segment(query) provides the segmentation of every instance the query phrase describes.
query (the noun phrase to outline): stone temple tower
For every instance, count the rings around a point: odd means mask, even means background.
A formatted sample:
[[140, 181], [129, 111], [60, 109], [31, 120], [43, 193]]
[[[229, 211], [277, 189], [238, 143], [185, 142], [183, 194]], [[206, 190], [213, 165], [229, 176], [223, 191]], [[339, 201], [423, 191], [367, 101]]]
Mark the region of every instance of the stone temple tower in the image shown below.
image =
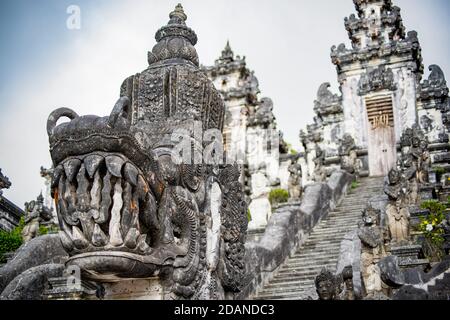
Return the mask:
[[287, 150], [283, 150], [283, 142], [278, 131], [273, 113], [273, 101], [268, 97], [259, 98], [260, 91], [258, 80], [253, 72], [247, 66], [245, 58], [234, 54], [228, 41], [225, 47], [213, 66], [205, 67], [204, 70], [221, 94], [225, 103], [225, 114], [223, 135], [224, 147], [228, 155], [242, 165], [241, 180], [245, 188], [249, 208], [252, 219], [249, 225], [249, 230], [260, 230], [265, 227], [272, 212], [271, 205], [269, 201], [269, 194], [272, 189], [281, 188], [287, 189], [288, 172], [287, 168], [290, 162], [287, 156]]
[[[341, 95], [334, 95], [328, 90], [329, 84], [323, 84], [319, 90], [315, 109], [316, 115], [314, 124], [308, 127], [308, 132], [300, 134], [308, 158], [314, 158], [317, 145], [325, 154], [325, 162], [329, 169], [339, 162], [338, 148], [345, 135], [350, 135], [354, 140], [362, 166], [362, 172], [371, 176], [385, 176], [396, 163], [398, 146], [402, 134], [406, 128], [410, 128], [416, 124], [421, 126], [431, 143], [439, 143], [449, 139], [444, 122], [448, 107], [448, 91], [443, 74], [438, 66], [431, 66], [431, 79], [421, 83], [424, 69], [422, 62], [421, 49], [416, 31], [405, 32], [399, 7], [394, 6], [391, 0], [354, 0], [357, 13], [345, 18], [345, 26], [351, 41], [351, 49], [344, 44], [331, 47], [331, 60], [336, 67]], [[315, 167], [309, 159], [309, 172]]]

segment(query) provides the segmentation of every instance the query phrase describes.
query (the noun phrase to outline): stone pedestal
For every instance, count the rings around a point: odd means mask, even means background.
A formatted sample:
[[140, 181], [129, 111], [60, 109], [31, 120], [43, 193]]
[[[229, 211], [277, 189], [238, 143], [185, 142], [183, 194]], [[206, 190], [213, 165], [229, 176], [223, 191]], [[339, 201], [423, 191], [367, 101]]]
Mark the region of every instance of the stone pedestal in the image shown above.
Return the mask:
[[450, 186], [444, 186], [440, 189], [439, 196], [439, 200], [440, 202], [447, 203], [450, 196]]
[[423, 201], [432, 200], [434, 199], [433, 194], [435, 187], [434, 185], [429, 185], [427, 186], [421, 186], [419, 191], [420, 199], [423, 203]]
[[422, 249], [421, 245], [410, 244], [412, 245], [406, 245], [391, 247], [391, 254], [398, 257], [398, 261], [399, 267], [404, 268], [413, 268], [423, 266], [427, 266], [429, 263], [428, 259], [423, 259], [419, 257], [421, 253]]
[[446, 234], [445, 236], [444, 234], [445, 243], [444, 241], [443, 248], [446, 255], [450, 255], [450, 234]]
[[105, 292], [104, 299], [111, 300], [163, 300], [163, 289], [158, 278], [150, 278], [148, 279], [142, 279], [124, 280], [119, 282], [109, 283], [104, 283], [103, 285]]
[[102, 283], [84, 280], [75, 281], [69, 277], [62, 277], [58, 278], [53, 278], [49, 279], [49, 288], [45, 293], [45, 299], [50, 300], [95, 300], [99, 299], [110, 300], [163, 300], [163, 289], [158, 278], [140, 279], [128, 279], [114, 282]]
[[95, 300], [100, 298], [102, 291], [101, 286], [97, 285], [96, 283], [83, 280], [78, 280], [78, 281], [70, 276], [63, 276], [65, 277], [51, 278], [48, 281], [49, 288], [44, 292], [44, 300]]
[[426, 210], [415, 207], [416, 208], [411, 208], [409, 209], [410, 215], [410, 227], [413, 231], [414, 229], [414, 228], [420, 224], [420, 218], [423, 217], [428, 217], [430, 213], [430, 211], [428, 210]]

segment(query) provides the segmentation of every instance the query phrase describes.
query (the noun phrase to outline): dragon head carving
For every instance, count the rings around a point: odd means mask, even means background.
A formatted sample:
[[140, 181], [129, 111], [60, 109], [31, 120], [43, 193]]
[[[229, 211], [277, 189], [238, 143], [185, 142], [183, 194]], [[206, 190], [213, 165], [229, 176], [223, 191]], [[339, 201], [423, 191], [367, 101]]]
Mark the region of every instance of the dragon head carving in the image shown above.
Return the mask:
[[[144, 278], [158, 276], [164, 285], [166, 298], [223, 298], [226, 291], [238, 292], [244, 271], [244, 245], [247, 226], [246, 205], [239, 181], [239, 168], [235, 165], [194, 163], [175, 163], [173, 153], [178, 142], [173, 140], [173, 132], [182, 129], [191, 132], [194, 126], [200, 124], [202, 132], [209, 129], [222, 130], [224, 114], [224, 104], [218, 92], [206, 76], [198, 67], [198, 58], [194, 46], [198, 37], [185, 23], [186, 17], [180, 4], [170, 15], [170, 22], [156, 33], [157, 43], [149, 55], [149, 67], [142, 72], [127, 78], [122, 85], [120, 98], [108, 117], [79, 116], [72, 110], [65, 108], [58, 109], [50, 114], [47, 125], [51, 155], [55, 168], [52, 179], [52, 191], [58, 214], [61, 241], [71, 257], [67, 263], [79, 266], [86, 276], [99, 281], [114, 281], [125, 278]], [[203, 148], [205, 143], [195, 135], [187, 137], [194, 148]], [[58, 120], [64, 117], [71, 121], [58, 124]]]

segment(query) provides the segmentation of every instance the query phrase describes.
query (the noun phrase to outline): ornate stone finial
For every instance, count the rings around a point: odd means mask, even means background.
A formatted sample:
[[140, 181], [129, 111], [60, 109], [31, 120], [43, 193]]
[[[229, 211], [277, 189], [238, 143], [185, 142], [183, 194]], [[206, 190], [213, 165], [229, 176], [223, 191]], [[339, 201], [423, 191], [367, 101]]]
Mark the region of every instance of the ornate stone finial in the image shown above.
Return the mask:
[[387, 8], [391, 8], [392, 6], [392, 1], [390, 0], [375, 1], [369, 0], [353, 0], [356, 9], [361, 16], [363, 15], [363, 12], [365, 8], [367, 8], [368, 5], [373, 2], [378, 2], [380, 3], [379, 6]]
[[428, 80], [435, 85], [446, 85], [445, 75], [444, 74], [441, 68], [437, 65], [430, 65], [429, 68], [430, 74]]
[[223, 60], [233, 60], [234, 56], [234, 54], [230, 46], [229, 41], [228, 39], [226, 45], [222, 53], [220, 59]]
[[187, 15], [185, 13], [183, 8], [181, 4], [179, 2], [175, 8], [169, 15], [170, 19], [169, 24], [179, 23], [180, 24], [184, 24], [187, 19]]
[[193, 30], [186, 26], [187, 15], [185, 13], [181, 4], [177, 4], [176, 9], [169, 14], [170, 19], [167, 25], [160, 28], [156, 33], [155, 38], [158, 43], [153, 47], [152, 52], [148, 52], [148, 61], [150, 65], [164, 60], [173, 59], [182, 59], [190, 61], [197, 66], [199, 65], [198, 56], [194, 47], [197, 42], [197, 36]]
[[273, 102], [271, 98], [265, 97], [259, 101], [259, 105], [254, 115], [250, 116], [248, 120], [248, 125], [251, 126], [262, 125], [260, 126], [268, 125], [271, 123], [273, 123], [275, 119], [273, 113]]
[[424, 80], [421, 84], [419, 88], [419, 99], [426, 103], [431, 100], [433, 100], [439, 105], [438, 108], [445, 109], [447, 108], [447, 99], [449, 91], [445, 77], [443, 72], [441, 68], [437, 65], [430, 65], [429, 68], [430, 73], [428, 79]]

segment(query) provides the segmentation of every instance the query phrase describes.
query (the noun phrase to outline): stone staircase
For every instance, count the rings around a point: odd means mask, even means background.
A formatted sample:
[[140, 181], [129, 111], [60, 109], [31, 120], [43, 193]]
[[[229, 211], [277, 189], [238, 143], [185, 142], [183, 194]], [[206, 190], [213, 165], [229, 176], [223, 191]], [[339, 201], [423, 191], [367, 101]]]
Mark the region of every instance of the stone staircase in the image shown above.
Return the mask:
[[262, 300], [302, 300], [310, 298], [317, 299], [314, 282], [315, 278], [320, 272], [322, 268], [326, 267], [334, 273], [339, 256], [340, 244], [346, 234], [356, 228], [361, 218], [361, 212], [365, 207], [368, 200], [374, 196], [382, 194], [383, 182], [383, 178], [362, 178], [359, 182], [359, 186], [349, 191], [339, 206], [324, 219], [317, 224], [304, 244], [276, 270], [273, 277], [253, 299]]

